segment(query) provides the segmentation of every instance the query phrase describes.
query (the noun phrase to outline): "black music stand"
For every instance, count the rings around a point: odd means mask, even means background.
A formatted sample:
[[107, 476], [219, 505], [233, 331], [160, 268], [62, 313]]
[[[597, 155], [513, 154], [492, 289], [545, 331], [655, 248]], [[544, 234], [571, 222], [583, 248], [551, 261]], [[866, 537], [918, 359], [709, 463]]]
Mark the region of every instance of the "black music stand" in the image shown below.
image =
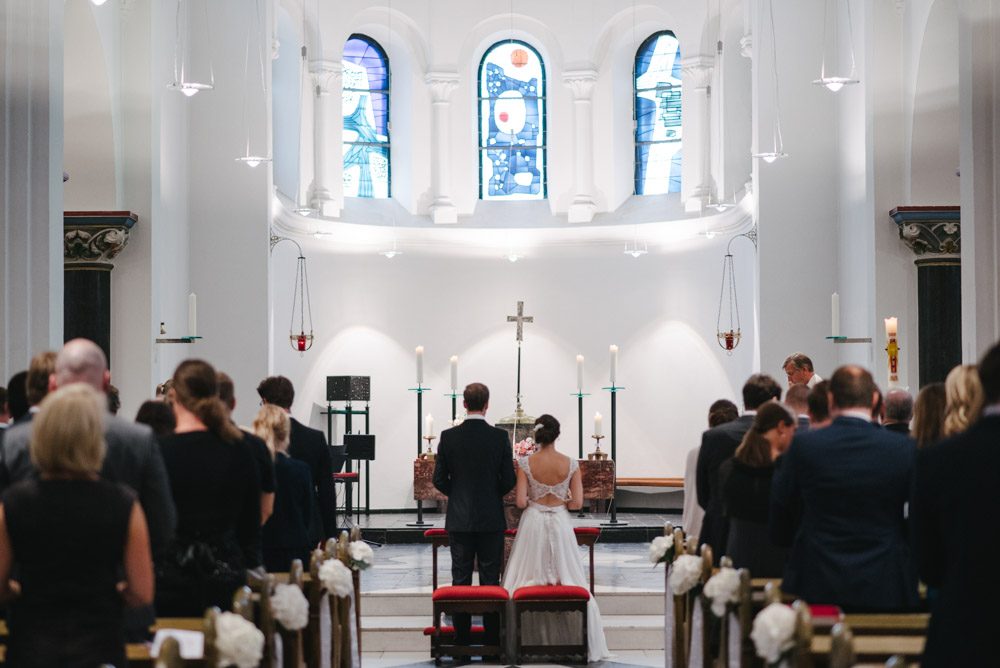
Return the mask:
[[[375, 459], [375, 435], [367, 434], [344, 434], [344, 445], [347, 461], [347, 470], [351, 471], [351, 461], [358, 461], [358, 472], [360, 475], [360, 462], [365, 461], [365, 483], [367, 492], [369, 477], [369, 463]], [[360, 483], [358, 489], [357, 520], [360, 523]], [[350, 489], [348, 481], [348, 493]]]

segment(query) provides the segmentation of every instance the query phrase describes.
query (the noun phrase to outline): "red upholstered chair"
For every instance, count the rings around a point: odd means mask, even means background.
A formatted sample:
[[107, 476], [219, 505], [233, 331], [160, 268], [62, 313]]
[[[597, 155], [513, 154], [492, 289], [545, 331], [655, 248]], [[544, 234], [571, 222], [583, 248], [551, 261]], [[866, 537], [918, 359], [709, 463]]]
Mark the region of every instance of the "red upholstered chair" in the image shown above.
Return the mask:
[[[432, 596], [434, 623], [431, 632], [431, 652], [436, 664], [440, 664], [442, 656], [462, 657], [499, 655], [505, 663], [504, 639], [505, 635], [506, 609], [509, 598], [508, 590], [498, 586], [448, 586], [436, 589]], [[475, 644], [471, 645], [455, 645], [454, 630], [450, 627], [441, 627], [441, 614], [453, 615], [456, 613], [483, 614], [496, 613], [499, 618], [499, 630], [500, 636], [498, 645]], [[473, 636], [473, 640], [484, 640], [481, 635], [479, 639]]]
[[[432, 552], [432, 567], [433, 571], [432, 580], [432, 586], [433, 590], [438, 589], [438, 548], [444, 546], [450, 546], [449, 536], [446, 529], [429, 529], [424, 532], [424, 537], [430, 539], [433, 547]], [[505, 529], [505, 536], [513, 537], [516, 536], [517, 530]], [[505, 565], [505, 559], [501, 569], [502, 575]]]
[[[588, 646], [587, 621], [587, 605], [590, 598], [589, 592], [584, 587], [557, 585], [520, 587], [513, 593], [514, 617], [516, 628], [516, 650], [514, 659], [515, 663], [520, 663], [525, 656], [536, 655], [569, 657], [582, 656], [582, 662], [587, 662]], [[525, 645], [522, 641], [522, 613], [530, 611], [535, 612], [551, 612], [580, 611], [582, 617], [581, 632], [581, 642], [577, 645]]]
[[575, 527], [574, 531], [578, 545], [582, 546], [586, 545], [589, 549], [589, 570], [590, 590], [591, 596], [595, 595], [594, 576], [594, 546], [600, 536], [601, 530], [597, 527]]
[[[350, 527], [350, 516], [352, 513], [352, 485], [358, 481], [360, 475], [356, 472], [342, 472], [333, 474], [333, 481], [335, 485], [340, 484], [344, 485], [345, 493], [345, 499], [343, 507], [345, 517], [348, 521], [347, 526]], [[336, 521], [336, 513], [339, 508], [335, 505], [334, 510], [334, 519], [335, 525], [339, 526]], [[360, 521], [360, 508], [359, 513], [358, 521]]]

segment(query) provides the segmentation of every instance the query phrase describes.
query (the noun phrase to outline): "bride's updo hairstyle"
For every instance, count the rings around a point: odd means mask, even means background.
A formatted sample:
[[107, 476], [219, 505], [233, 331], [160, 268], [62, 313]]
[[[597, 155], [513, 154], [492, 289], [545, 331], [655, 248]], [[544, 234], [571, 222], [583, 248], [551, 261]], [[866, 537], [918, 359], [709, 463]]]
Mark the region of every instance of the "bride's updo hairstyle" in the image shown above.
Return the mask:
[[560, 434], [560, 424], [557, 419], [547, 413], [536, 419], [533, 438], [536, 444], [551, 444], [557, 439]]
[[242, 439], [242, 433], [229, 418], [222, 402], [217, 395], [218, 387], [216, 372], [212, 366], [203, 360], [192, 359], [183, 361], [177, 368], [172, 379], [172, 388], [177, 402], [203, 422], [210, 431], [228, 443], [236, 443]]

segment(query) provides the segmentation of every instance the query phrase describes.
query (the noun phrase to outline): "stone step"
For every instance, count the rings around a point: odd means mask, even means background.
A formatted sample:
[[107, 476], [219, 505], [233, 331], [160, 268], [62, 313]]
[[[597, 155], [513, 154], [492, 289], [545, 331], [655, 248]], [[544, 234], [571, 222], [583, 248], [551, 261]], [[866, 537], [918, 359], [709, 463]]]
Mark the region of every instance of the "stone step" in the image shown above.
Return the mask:
[[[396, 590], [389, 592], [363, 593], [361, 603], [362, 614], [366, 617], [425, 615], [429, 620], [432, 612], [431, 592], [430, 588], [422, 588], [415, 590]], [[598, 586], [596, 597], [602, 615], [664, 615], [664, 596], [662, 592], [635, 591], [604, 591]]]
[[[423, 629], [430, 625], [430, 615], [399, 615], [369, 616], [362, 607], [362, 645], [365, 652], [406, 651], [427, 651], [429, 656], [430, 638], [423, 635]], [[606, 615], [602, 614], [606, 640], [610, 651], [627, 650], [662, 650], [664, 646], [664, 615]]]

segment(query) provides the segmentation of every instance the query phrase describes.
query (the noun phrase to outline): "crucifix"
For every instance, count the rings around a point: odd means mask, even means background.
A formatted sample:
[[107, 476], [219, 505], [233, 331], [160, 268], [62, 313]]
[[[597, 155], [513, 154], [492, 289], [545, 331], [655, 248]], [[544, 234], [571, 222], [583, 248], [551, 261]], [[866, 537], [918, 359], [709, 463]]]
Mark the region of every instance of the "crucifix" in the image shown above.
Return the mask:
[[516, 337], [518, 348], [517, 377], [517, 392], [516, 396], [517, 404], [517, 414], [519, 415], [523, 412], [521, 408], [521, 347], [523, 339], [523, 323], [533, 323], [533, 316], [524, 316], [523, 311], [523, 301], [517, 301], [517, 315], [507, 316], [507, 322], [511, 322], [516, 323], [517, 327], [516, 332]]

